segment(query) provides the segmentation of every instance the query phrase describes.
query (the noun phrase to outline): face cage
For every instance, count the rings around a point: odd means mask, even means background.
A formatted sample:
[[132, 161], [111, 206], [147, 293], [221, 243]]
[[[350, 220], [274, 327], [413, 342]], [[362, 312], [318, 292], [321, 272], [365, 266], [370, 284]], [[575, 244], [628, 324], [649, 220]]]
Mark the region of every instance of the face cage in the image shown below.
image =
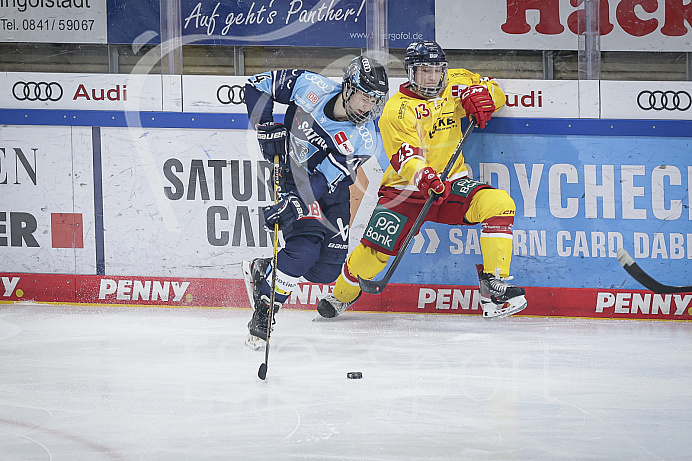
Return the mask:
[[358, 110], [352, 109], [349, 103], [351, 99], [357, 92], [357, 88], [351, 85], [347, 85], [346, 94], [343, 101], [343, 106], [345, 110], [348, 120], [356, 125], [362, 125], [376, 119], [382, 112], [386, 98], [382, 96], [371, 95], [363, 91], [363, 93], [368, 95], [377, 97], [378, 101], [374, 105], [371, 110], [365, 113], [360, 113]]
[[[418, 94], [428, 99], [439, 96], [446, 86], [447, 82], [447, 62], [441, 63], [443, 70], [440, 80], [436, 86], [432, 87], [423, 86], [416, 83], [415, 78], [416, 70], [417, 66], [422, 66], [427, 65], [424, 63], [414, 64], [408, 67], [408, 78], [412, 90]], [[436, 64], [432, 64], [433, 67]]]

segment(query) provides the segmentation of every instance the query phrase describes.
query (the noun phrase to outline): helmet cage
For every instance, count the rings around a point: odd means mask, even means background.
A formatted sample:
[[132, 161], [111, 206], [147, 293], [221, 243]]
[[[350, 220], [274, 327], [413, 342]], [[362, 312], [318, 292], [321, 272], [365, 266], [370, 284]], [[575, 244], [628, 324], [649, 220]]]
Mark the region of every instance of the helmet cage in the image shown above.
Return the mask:
[[[343, 104], [348, 120], [356, 125], [362, 125], [376, 119], [382, 112], [385, 102], [385, 95], [377, 94], [373, 92], [368, 93], [361, 88], [356, 87], [347, 82], [345, 86], [345, 94], [343, 100]], [[353, 97], [376, 98], [373, 107], [367, 112], [363, 113], [353, 107]]]
[[[438, 97], [447, 85], [447, 62], [419, 62], [408, 66], [408, 79], [412, 90], [427, 99]], [[419, 67], [425, 67], [442, 68], [442, 73], [438, 82], [433, 86], [427, 86], [416, 80], [416, 74]]]

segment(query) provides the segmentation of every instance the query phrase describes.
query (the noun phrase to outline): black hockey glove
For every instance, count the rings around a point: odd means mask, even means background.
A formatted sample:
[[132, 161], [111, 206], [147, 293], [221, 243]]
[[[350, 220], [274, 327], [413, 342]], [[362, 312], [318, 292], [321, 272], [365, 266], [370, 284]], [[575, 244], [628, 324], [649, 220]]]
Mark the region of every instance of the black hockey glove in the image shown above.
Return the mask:
[[288, 131], [283, 124], [270, 122], [256, 125], [257, 137], [263, 157], [270, 162], [273, 162], [274, 156], [278, 155], [281, 164], [286, 164], [287, 160]]
[[293, 193], [286, 193], [277, 204], [265, 207], [262, 210], [265, 222], [265, 229], [269, 230], [273, 230], [274, 223], [278, 223], [280, 229], [307, 215], [307, 207], [299, 197]]

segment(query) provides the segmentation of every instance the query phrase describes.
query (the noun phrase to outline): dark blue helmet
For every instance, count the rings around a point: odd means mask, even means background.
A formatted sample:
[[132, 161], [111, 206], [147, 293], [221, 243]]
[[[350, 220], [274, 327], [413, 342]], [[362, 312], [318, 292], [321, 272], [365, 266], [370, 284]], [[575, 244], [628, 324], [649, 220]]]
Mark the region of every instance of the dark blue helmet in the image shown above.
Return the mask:
[[[382, 111], [388, 90], [388, 80], [386, 72], [383, 66], [376, 60], [364, 56], [360, 56], [353, 59], [346, 68], [343, 79], [343, 84], [345, 91], [343, 102], [349, 120], [356, 125], [361, 125], [378, 117]], [[362, 112], [354, 107], [353, 97], [367, 98], [372, 104], [372, 108], [366, 112]], [[357, 89], [362, 94], [357, 96]]]
[[411, 43], [407, 48], [404, 63], [405, 68], [408, 72], [409, 67], [415, 64], [426, 63], [447, 63], [445, 52], [442, 49], [436, 41], [417, 41]]
[[[404, 60], [404, 67], [407, 72], [411, 88], [415, 92], [426, 98], [433, 98], [439, 96], [446, 86], [447, 78], [447, 67], [448, 63], [444, 52], [440, 46], [435, 41], [417, 41], [410, 44], [407, 48]], [[427, 82], [417, 81], [416, 74], [416, 68], [420, 66], [427, 66], [433, 68], [438, 68], [441, 70], [440, 77], [434, 84]]]
[[363, 56], [360, 56], [353, 59], [346, 68], [343, 79], [344, 83], [355, 87], [367, 94], [379, 97], [385, 97], [388, 91], [388, 80], [386, 72], [384, 68], [379, 62], [374, 59]]

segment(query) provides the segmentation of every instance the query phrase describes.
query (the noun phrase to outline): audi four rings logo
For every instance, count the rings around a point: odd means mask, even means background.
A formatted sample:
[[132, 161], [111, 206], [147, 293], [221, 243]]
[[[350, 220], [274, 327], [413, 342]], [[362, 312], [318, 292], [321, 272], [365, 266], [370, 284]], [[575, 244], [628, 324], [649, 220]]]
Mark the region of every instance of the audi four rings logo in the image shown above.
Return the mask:
[[638, 106], [643, 110], [653, 110], [658, 111], [665, 110], [672, 111], [674, 110], [685, 111], [692, 107], [692, 97], [687, 91], [650, 91], [646, 90], [639, 93], [637, 100]]
[[12, 88], [12, 93], [15, 98], [20, 101], [59, 101], [63, 95], [63, 89], [59, 83], [55, 82], [31, 82], [17, 81]]
[[220, 103], [225, 104], [232, 104], [239, 105], [244, 103], [244, 86], [238, 85], [229, 85], [225, 84], [220, 86], [217, 90], [217, 98]]

